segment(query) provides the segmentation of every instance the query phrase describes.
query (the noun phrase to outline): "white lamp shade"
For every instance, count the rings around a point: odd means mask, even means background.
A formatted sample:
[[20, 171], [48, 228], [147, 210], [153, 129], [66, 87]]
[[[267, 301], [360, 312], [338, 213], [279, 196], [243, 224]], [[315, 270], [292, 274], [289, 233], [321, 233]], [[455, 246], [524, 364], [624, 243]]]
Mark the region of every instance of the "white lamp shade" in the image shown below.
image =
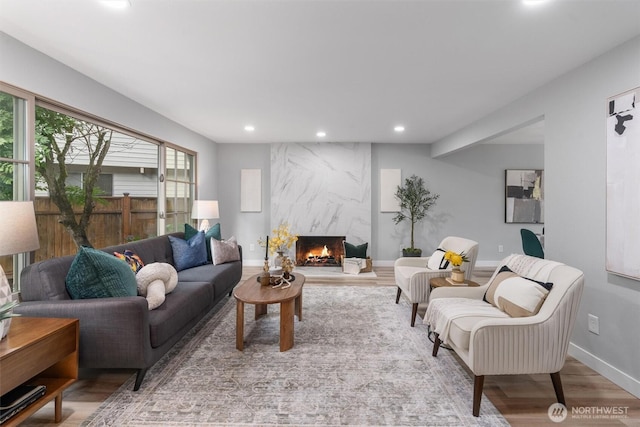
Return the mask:
[[29, 201], [0, 201], [0, 230], [2, 230], [2, 237], [0, 240], [0, 256], [4, 256], [33, 251], [39, 248], [39, 242], [33, 202]]
[[219, 208], [217, 200], [195, 200], [193, 205], [191, 218], [196, 219], [215, 219], [219, 218]]

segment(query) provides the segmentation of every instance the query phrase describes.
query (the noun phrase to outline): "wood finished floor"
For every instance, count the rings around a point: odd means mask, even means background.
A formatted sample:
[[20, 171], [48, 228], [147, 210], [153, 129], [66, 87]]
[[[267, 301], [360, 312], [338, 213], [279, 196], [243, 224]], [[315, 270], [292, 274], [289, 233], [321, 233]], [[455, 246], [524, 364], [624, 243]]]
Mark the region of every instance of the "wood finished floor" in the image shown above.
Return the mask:
[[[570, 413], [566, 420], [561, 423], [552, 422], [547, 415], [547, 410], [554, 401], [555, 396], [549, 375], [489, 376], [485, 378], [484, 393], [513, 427], [544, 426], [640, 426], [640, 400], [573, 358], [569, 357], [561, 373], [564, 390], [569, 410], [573, 407], [582, 411], [582, 418]], [[53, 422], [53, 402], [47, 405], [27, 420], [22, 426], [38, 426], [55, 425], [67, 427], [78, 426], [88, 417], [115, 391], [133, 374], [134, 370], [81, 370], [80, 379], [65, 392], [62, 409], [63, 421], [59, 425]], [[354, 276], [348, 285], [379, 286], [394, 286], [393, 267], [378, 267], [374, 269], [378, 277], [374, 279], [361, 280]], [[627, 412], [625, 418], [608, 419], [594, 416], [588, 417], [584, 411], [607, 410], [615, 407]], [[318, 286], [339, 284], [335, 279], [307, 278], [306, 286], [314, 285]], [[480, 283], [486, 283], [492, 271], [478, 270], [473, 278]], [[243, 274], [244, 279], [260, 271], [259, 267], [245, 267]], [[410, 310], [407, 310], [407, 326], [409, 328]], [[423, 315], [425, 307], [421, 307], [418, 314]], [[420, 385], [416, 383], [416, 390], [420, 391]], [[431, 347], [424, 350], [431, 353]]]

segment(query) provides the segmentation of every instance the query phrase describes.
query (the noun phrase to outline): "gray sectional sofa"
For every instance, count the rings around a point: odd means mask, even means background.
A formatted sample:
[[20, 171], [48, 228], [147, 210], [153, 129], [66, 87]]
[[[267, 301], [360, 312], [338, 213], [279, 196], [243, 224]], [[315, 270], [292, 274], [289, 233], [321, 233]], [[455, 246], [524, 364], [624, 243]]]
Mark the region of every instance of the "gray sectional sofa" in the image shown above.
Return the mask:
[[[138, 370], [134, 390], [138, 390], [148, 369], [157, 361], [219, 302], [229, 294], [242, 277], [242, 253], [240, 248], [240, 260], [217, 265], [210, 263], [178, 272], [178, 284], [161, 306], [149, 311], [147, 300], [141, 296], [82, 299], [71, 299], [65, 287], [65, 279], [75, 256], [67, 256], [49, 259], [32, 264], [21, 272], [21, 303], [13, 311], [25, 316], [78, 318], [80, 322], [80, 343], [79, 362], [81, 368], [133, 368]], [[136, 253], [146, 265], [155, 262], [162, 262], [174, 265], [172, 247], [167, 235], [101, 249], [107, 253], [122, 252], [128, 249]], [[170, 235], [182, 238], [184, 233], [174, 233]]]

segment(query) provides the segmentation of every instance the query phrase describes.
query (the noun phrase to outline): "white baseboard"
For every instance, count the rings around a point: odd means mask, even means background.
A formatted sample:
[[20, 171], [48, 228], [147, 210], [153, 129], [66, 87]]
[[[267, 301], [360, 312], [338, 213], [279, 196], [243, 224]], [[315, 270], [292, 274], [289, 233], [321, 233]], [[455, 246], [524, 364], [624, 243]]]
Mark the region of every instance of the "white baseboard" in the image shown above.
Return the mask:
[[[500, 261], [476, 261], [476, 267], [483, 268], [496, 268], [499, 262]], [[373, 260], [373, 266], [382, 267], [393, 267], [395, 260]], [[252, 259], [254, 260], [243, 260], [243, 264], [247, 266], [262, 266], [264, 261], [260, 260]]]
[[[483, 268], [491, 268], [495, 269], [498, 265], [499, 261], [494, 261], [488, 260], [490, 261], [476, 261], [476, 267]], [[380, 267], [393, 267], [395, 260], [373, 260], [373, 265]]]
[[572, 343], [570, 343], [568, 354], [587, 366], [594, 370], [617, 385], [635, 396], [635, 397], [640, 398], [640, 381], [632, 377], [582, 348]]

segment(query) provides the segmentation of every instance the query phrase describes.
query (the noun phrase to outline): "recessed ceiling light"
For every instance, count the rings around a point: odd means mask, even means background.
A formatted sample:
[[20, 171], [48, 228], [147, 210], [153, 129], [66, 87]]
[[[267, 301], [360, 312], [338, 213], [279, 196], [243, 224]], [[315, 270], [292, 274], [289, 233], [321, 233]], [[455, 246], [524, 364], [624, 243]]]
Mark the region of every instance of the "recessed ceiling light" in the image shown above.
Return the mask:
[[125, 9], [130, 7], [131, 5], [130, 0], [100, 0], [100, 1], [103, 5], [112, 9]]
[[534, 7], [548, 2], [550, 0], [522, 0], [522, 2], [524, 5]]
[[322, 131], [320, 131], [316, 133], [316, 136], [322, 138], [326, 136], [326, 132]]
[[252, 125], [246, 125], [244, 128], [245, 131], [249, 132], [253, 132], [255, 129], [256, 128]]
[[404, 126], [400, 125], [398, 125], [394, 127], [394, 131], [398, 133], [400, 133], [404, 132], [405, 129]]

